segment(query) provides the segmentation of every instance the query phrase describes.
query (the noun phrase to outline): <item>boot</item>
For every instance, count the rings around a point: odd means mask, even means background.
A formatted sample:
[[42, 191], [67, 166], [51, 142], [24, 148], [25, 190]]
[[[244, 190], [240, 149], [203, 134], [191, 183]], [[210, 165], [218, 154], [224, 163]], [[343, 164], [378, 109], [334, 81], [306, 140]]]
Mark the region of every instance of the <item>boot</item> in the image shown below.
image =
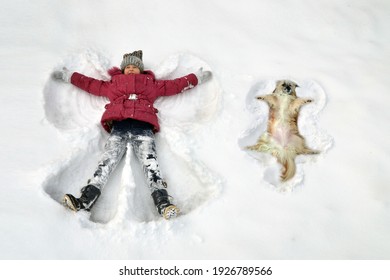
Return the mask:
[[66, 206], [72, 210], [78, 212], [76, 211], [83, 210], [90, 211], [90, 210], [100, 195], [101, 193], [100, 189], [99, 189], [92, 185], [87, 185], [87, 186], [81, 189], [81, 196], [80, 198], [76, 198], [72, 195], [67, 193], [64, 197], [63, 201], [65, 206]]
[[169, 196], [166, 190], [164, 189], [158, 189], [153, 192], [152, 195], [153, 200], [159, 214], [165, 218], [166, 219], [168, 219], [176, 217], [180, 211], [175, 205], [171, 204], [169, 200]]

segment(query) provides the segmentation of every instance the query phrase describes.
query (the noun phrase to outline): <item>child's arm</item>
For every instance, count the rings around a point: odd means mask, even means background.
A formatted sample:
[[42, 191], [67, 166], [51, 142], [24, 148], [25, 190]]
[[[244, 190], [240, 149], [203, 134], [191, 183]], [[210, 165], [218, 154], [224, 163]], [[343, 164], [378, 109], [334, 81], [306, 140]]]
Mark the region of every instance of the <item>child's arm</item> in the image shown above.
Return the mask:
[[107, 82], [106, 82], [89, 77], [76, 72], [72, 73], [65, 67], [61, 70], [52, 72], [52, 76], [54, 79], [61, 80], [67, 83], [71, 83], [77, 87], [94, 95], [101, 96], [106, 96], [107, 88]]
[[211, 71], [204, 71], [202, 67], [196, 72], [173, 80], [157, 81], [157, 87], [160, 95], [168, 96], [180, 93], [195, 86], [205, 82], [210, 79], [212, 74]]
[[81, 89], [91, 94], [99, 96], [106, 96], [107, 88], [107, 82], [89, 77], [84, 75], [77, 72], [74, 72], [71, 76], [70, 81], [72, 84]]
[[171, 80], [158, 80], [156, 81], [156, 85], [157, 91], [159, 96], [168, 96], [173, 95], [184, 92], [185, 90], [190, 89], [194, 87], [198, 84], [198, 80], [195, 74], [190, 74], [185, 76]]

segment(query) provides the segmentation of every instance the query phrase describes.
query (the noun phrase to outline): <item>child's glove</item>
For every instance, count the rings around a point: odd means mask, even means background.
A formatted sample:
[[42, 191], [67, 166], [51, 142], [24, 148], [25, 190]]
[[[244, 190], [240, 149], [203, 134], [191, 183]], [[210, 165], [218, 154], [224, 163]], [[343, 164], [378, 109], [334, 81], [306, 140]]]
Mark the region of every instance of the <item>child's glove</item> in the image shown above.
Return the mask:
[[56, 71], [53, 72], [51, 76], [52, 76], [52, 78], [57, 80], [61, 80], [67, 83], [69, 83], [71, 78], [72, 74], [66, 67], [63, 67], [62, 70]]
[[194, 73], [196, 76], [198, 80], [198, 84], [199, 84], [203, 83], [211, 78], [212, 74], [212, 72], [210, 71], [203, 71], [203, 68], [201, 68], [196, 72]]

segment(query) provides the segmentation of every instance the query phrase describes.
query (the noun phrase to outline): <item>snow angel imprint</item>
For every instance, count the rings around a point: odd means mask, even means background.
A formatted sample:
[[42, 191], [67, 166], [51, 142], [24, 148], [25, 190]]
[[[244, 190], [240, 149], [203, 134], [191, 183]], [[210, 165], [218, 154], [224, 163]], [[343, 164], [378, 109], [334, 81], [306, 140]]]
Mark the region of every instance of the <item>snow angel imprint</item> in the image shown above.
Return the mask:
[[283, 167], [282, 173], [280, 177], [283, 182], [291, 179], [295, 174], [296, 167], [295, 162], [296, 155], [318, 154], [320, 151], [313, 150], [306, 146], [305, 139], [299, 132], [298, 127], [298, 119], [300, 107], [306, 104], [312, 102], [312, 99], [308, 99], [297, 97], [296, 90], [297, 84], [288, 80], [281, 80], [277, 82], [275, 89], [272, 94], [256, 97], [258, 99], [266, 102], [270, 108], [268, 122], [267, 131], [260, 138], [255, 145], [250, 146], [245, 148], [255, 151], [269, 153], [274, 156]]
[[195, 73], [171, 80], [156, 80], [154, 74], [148, 70], [144, 70], [144, 65], [142, 59], [142, 50], [124, 54], [120, 68], [116, 67], [108, 70], [112, 80], [104, 81], [95, 79], [76, 72], [71, 73], [68, 69], [64, 68], [60, 71], [54, 71], [52, 75], [54, 79], [60, 80], [71, 84], [91, 94], [108, 98], [110, 102], [105, 106], [105, 110], [101, 119], [101, 125], [110, 134], [105, 145], [103, 154], [94, 173], [86, 185], [81, 190], [81, 196], [77, 198], [71, 194], [65, 194], [63, 201], [65, 206], [75, 211], [84, 210], [89, 211], [99, 197], [103, 188], [114, 170], [125, 154], [127, 145], [129, 142], [142, 166], [154, 203], [159, 214], [167, 219], [177, 216], [179, 208], [171, 203], [167, 190], [167, 185], [160, 170], [157, 158], [154, 134], [160, 130], [156, 110], [153, 105], [156, 99], [161, 96], [168, 96], [181, 93], [206, 81], [211, 77], [211, 72], [200, 69]]

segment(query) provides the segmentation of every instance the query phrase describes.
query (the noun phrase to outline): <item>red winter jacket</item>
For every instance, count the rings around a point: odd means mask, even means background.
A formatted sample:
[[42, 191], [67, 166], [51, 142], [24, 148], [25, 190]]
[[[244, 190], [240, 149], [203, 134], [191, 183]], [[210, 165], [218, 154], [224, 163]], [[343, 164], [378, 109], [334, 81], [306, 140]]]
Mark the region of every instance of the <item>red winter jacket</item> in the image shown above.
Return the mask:
[[105, 106], [105, 111], [100, 122], [106, 131], [110, 132], [112, 121], [116, 120], [118, 121], [130, 118], [151, 123], [154, 127], [154, 131], [158, 132], [160, 128], [158, 123], [157, 110], [153, 106], [154, 101], [159, 97], [172, 95], [180, 93], [197, 85], [198, 81], [195, 74], [190, 74], [186, 76], [172, 80], [155, 80], [154, 74], [150, 71], [145, 71], [141, 74], [132, 74], [124, 75], [119, 68], [115, 67], [108, 71], [111, 76], [111, 81], [103, 81], [88, 77], [79, 73], [75, 72], [71, 75], [71, 83], [81, 89], [94, 95], [107, 97], [110, 103]]

